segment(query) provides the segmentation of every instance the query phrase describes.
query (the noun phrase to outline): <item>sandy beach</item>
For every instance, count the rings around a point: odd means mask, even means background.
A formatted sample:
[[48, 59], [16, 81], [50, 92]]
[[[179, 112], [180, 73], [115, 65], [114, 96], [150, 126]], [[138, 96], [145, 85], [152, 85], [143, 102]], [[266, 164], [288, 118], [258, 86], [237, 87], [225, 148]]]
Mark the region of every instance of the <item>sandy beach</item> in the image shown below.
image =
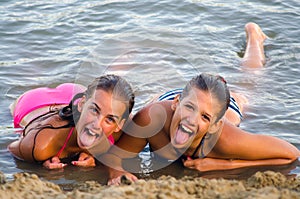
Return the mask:
[[5, 175], [1, 172], [0, 198], [21, 198], [55, 198], [59, 199], [72, 198], [123, 198], [159, 198], [163, 199], [172, 198], [176, 198], [180, 199], [187, 198], [229, 198], [233, 199], [242, 198], [264, 198], [268, 199], [283, 198], [300, 198], [300, 177], [294, 177], [288, 178], [279, 172], [267, 171], [263, 172], [258, 172], [245, 180], [208, 179], [200, 177], [193, 177], [187, 176], [180, 179], [176, 179], [170, 176], [162, 176], [155, 180], [140, 180], [132, 184], [124, 180], [122, 185], [118, 186], [110, 186], [102, 185], [94, 181], [88, 181], [74, 185], [73, 190], [65, 191], [58, 185], [47, 181], [41, 180], [36, 174], [21, 173], [14, 174], [14, 180], [6, 181]]

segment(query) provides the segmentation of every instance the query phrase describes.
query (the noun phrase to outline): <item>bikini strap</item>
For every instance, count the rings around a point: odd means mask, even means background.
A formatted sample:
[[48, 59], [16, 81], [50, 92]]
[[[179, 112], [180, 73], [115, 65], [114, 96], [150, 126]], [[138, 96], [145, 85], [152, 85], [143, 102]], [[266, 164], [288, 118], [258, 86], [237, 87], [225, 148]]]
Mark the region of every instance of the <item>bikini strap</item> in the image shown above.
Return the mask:
[[69, 132], [67, 137], [62, 147], [58, 152], [56, 155], [56, 157], [59, 157], [67, 145], [68, 141], [69, 141], [74, 130], [74, 127], [72, 127]]
[[[196, 154], [198, 150], [199, 150], [202, 145], [203, 147], [204, 142], [206, 136], [207, 135], [203, 136], [200, 142], [197, 146], [194, 152], [191, 157], [193, 158]], [[205, 156], [204, 151], [203, 153], [203, 148], [202, 146], [201, 151], [201, 158], [204, 158]], [[200, 157], [200, 156], [196, 156], [199, 157]]]
[[[22, 135], [25, 136], [25, 133], [28, 127], [33, 123], [39, 119], [49, 114], [52, 114], [54, 115], [58, 112], [55, 110], [49, 110], [49, 111], [43, 114], [42, 114], [39, 116], [33, 119], [29, 122], [28, 122], [22, 131]], [[48, 117], [53, 116], [51, 115]]]

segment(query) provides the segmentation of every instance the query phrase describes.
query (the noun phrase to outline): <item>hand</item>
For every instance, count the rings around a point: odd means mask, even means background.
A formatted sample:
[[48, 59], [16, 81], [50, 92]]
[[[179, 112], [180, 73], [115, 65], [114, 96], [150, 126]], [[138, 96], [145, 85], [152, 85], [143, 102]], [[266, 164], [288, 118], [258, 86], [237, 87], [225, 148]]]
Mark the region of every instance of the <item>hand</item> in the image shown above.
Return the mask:
[[109, 174], [110, 172], [110, 177], [107, 184], [110, 185], [114, 185], [127, 184], [131, 184], [131, 183], [136, 181], [139, 179], [136, 176], [130, 173], [123, 171], [116, 170], [114, 169], [110, 169]]
[[94, 167], [96, 166], [94, 157], [84, 152], [82, 152], [82, 154], [81, 152], [77, 161], [72, 161], [71, 163], [76, 166], [87, 167]]
[[193, 169], [200, 171], [207, 171], [216, 169], [216, 166], [217, 162], [212, 158], [202, 158], [192, 159], [188, 157], [187, 160], [183, 161], [184, 166], [188, 168]]
[[48, 169], [61, 169], [65, 167], [66, 165], [67, 167], [67, 164], [61, 163], [59, 158], [55, 156], [56, 157], [53, 157], [47, 160], [43, 163], [43, 166], [47, 168]]

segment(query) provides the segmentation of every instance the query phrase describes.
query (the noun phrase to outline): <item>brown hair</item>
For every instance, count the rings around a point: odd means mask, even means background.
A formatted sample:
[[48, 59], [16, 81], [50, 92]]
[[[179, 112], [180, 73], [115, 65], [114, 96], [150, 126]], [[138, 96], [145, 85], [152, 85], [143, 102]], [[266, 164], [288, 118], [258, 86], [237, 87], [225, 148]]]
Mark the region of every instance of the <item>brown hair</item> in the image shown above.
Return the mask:
[[77, 108], [77, 105], [73, 103], [78, 100], [80, 98], [85, 95], [88, 99], [92, 96], [95, 91], [96, 90], [100, 89], [109, 92], [113, 93], [114, 98], [118, 98], [116, 99], [121, 100], [126, 104], [126, 109], [122, 117], [122, 118], [127, 119], [129, 116], [133, 108], [135, 96], [133, 91], [130, 85], [126, 80], [119, 76], [111, 74], [107, 74], [96, 78], [92, 83], [88, 85], [87, 89], [84, 93], [80, 93], [74, 96], [72, 100], [69, 105], [65, 107], [60, 110], [59, 114], [62, 119], [69, 120], [71, 126], [75, 126], [75, 125], [78, 121], [80, 117], [80, 113]]
[[218, 114], [217, 117], [216, 122], [220, 120], [223, 116], [228, 108], [230, 101], [230, 95], [229, 90], [227, 86], [227, 84], [224, 78], [218, 75], [213, 75], [205, 73], [203, 73], [191, 79], [187, 84], [184, 89], [182, 93], [181, 98], [183, 98], [188, 95], [191, 89], [193, 88], [197, 88], [203, 91], [206, 91], [211, 93], [211, 95], [217, 99], [220, 105], [221, 109]]

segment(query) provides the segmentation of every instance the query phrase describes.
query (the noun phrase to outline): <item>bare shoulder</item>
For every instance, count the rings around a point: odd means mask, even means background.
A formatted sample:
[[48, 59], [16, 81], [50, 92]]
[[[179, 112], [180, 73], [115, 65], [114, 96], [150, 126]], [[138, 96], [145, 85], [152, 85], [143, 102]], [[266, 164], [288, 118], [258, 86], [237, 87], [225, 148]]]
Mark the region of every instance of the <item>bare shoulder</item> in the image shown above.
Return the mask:
[[25, 135], [21, 139], [19, 142], [19, 150], [23, 160], [30, 161], [43, 161], [53, 156], [59, 149], [67, 134], [68, 134], [69, 128], [63, 128], [59, 129], [55, 128], [66, 124], [66, 121], [63, 121], [56, 115], [46, 118], [41, 118], [41, 120], [37, 120], [28, 125], [25, 131]]
[[230, 154], [232, 150], [238, 146], [244, 139], [245, 138], [251, 134], [239, 128], [227, 121], [225, 121], [220, 133], [218, 140], [215, 145], [213, 149], [213, 152], [221, 156], [226, 156], [226, 154]]
[[171, 101], [162, 101], [160, 102], [155, 102], [151, 103], [139, 110], [133, 118], [133, 120], [147, 124], [151, 122], [155, 121], [159, 119], [165, 118], [169, 115], [172, 110], [171, 109]]
[[132, 120], [129, 120], [125, 126], [125, 131], [131, 132], [132, 135], [139, 135], [143, 134], [147, 137], [151, 137], [153, 133], [153, 132], [157, 132], [162, 129], [166, 124], [167, 126], [170, 119], [171, 113], [171, 102], [165, 101], [167, 102], [157, 102], [149, 104], [143, 108], [135, 114]]

